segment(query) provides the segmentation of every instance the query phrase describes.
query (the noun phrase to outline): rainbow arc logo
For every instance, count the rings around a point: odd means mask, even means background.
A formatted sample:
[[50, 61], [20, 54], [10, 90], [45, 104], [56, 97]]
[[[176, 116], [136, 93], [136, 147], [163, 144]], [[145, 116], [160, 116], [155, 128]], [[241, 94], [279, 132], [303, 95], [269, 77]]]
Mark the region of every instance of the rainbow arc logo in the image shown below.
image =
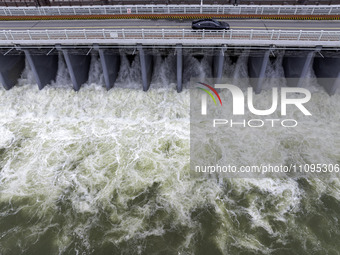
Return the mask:
[[[211, 86], [207, 84], [200, 82], [197, 83], [200, 84], [210, 89], [217, 97], [222, 107], [222, 102], [220, 97], [217, 91]], [[217, 104], [217, 103], [212, 93], [207, 89], [199, 87], [196, 87], [199, 89], [204, 91], [211, 97], [215, 104], [216, 106]]]

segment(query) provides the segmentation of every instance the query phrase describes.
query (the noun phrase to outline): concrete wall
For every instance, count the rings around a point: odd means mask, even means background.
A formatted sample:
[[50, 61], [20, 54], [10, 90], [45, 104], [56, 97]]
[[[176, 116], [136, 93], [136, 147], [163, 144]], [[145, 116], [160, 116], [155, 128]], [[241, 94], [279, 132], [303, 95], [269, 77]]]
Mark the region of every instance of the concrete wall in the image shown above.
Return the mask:
[[1, 55], [0, 53], [0, 81], [6, 90], [11, 89], [17, 82], [17, 81], [20, 77], [25, 66], [25, 59], [24, 55]]
[[111, 89], [113, 87], [116, 80], [117, 79], [120, 67], [120, 55], [118, 54], [110, 54], [106, 51], [102, 49], [98, 48], [101, 63], [103, 70], [104, 77], [105, 83], [107, 90]]
[[265, 51], [261, 52], [258, 56], [249, 56], [248, 59], [248, 75], [250, 79], [251, 77], [251, 84], [254, 89], [254, 92], [257, 94], [261, 92], [264, 79], [265, 79], [265, 73], [269, 60], [270, 49]]
[[87, 82], [89, 73], [90, 64], [91, 56], [89, 55], [79, 55], [72, 53], [69, 52], [69, 50], [64, 49], [62, 50], [65, 60], [73, 85], [74, 90], [77, 91], [80, 89], [81, 85]]
[[331, 58], [333, 57], [324, 58], [320, 56], [314, 58], [313, 68], [319, 84], [324, 87], [328, 94], [333, 95], [340, 86], [340, 58]]
[[294, 87], [298, 87], [302, 86], [302, 83], [306, 80], [309, 69], [310, 70], [315, 52], [316, 51], [311, 51], [307, 52], [303, 52], [300, 56], [285, 56], [282, 63], [284, 71], [284, 74], [287, 79], [287, 86]]
[[55, 80], [57, 74], [58, 68], [58, 56], [56, 55], [34, 55], [28, 50], [24, 50], [27, 59], [31, 69], [32, 70], [39, 88], [40, 90], [44, 88], [46, 85], [51, 83], [51, 81]]

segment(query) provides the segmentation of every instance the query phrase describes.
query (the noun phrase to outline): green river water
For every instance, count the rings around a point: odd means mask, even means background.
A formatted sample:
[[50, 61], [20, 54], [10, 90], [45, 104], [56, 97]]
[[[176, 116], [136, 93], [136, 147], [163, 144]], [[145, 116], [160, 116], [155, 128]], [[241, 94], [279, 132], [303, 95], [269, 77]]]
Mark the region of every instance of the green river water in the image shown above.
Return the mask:
[[[260, 254], [286, 255], [321, 254], [340, 254], [340, 183], [339, 178], [322, 178], [318, 179], [296, 178], [223, 179], [218, 181], [204, 178], [191, 178], [190, 173], [190, 119], [189, 114], [190, 98], [188, 88], [181, 93], [175, 92], [173, 80], [164, 80], [170, 84], [152, 87], [147, 93], [134, 89], [133, 74], [122, 67], [119, 86], [107, 92], [103, 87], [98, 62], [93, 62], [91, 68], [93, 75], [89, 83], [78, 92], [74, 92], [69, 85], [69, 78], [61, 65], [55, 86], [48, 86], [40, 91], [32, 80], [32, 74], [28, 69], [17, 86], [7, 92], [0, 87], [0, 255], [30, 254], [34, 255], [59, 254], [173, 254], [179, 255]], [[332, 154], [335, 161], [340, 162], [340, 95], [336, 94], [331, 99], [321, 90], [314, 93], [316, 99], [312, 103], [312, 111], [322, 111], [329, 121], [327, 137], [317, 136], [311, 145], [305, 140], [288, 138], [282, 141], [290, 153], [301, 157], [317, 155], [322, 158]], [[155, 78], [160, 84], [164, 84], [163, 76], [171, 76], [173, 71], [164, 66]], [[258, 151], [258, 147], [245, 144], [249, 156]], [[298, 128], [296, 136], [304, 138], [304, 130]], [[328, 98], [329, 104], [320, 106], [322, 98]], [[272, 134], [263, 132], [263, 140]], [[129, 89], [124, 87], [123, 81], [127, 81]]]

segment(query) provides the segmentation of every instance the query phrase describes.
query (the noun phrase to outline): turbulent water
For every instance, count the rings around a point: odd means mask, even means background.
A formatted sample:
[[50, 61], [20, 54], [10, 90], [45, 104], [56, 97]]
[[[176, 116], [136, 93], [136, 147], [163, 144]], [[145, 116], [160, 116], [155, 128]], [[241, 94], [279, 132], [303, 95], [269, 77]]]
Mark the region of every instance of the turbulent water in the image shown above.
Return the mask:
[[[56, 82], [39, 91], [30, 71], [27, 67], [18, 85], [8, 92], [0, 87], [0, 254], [198, 254], [340, 254], [340, 179], [291, 179], [226, 179], [217, 181], [190, 177], [189, 106], [189, 89], [179, 94], [175, 92], [175, 72], [172, 68], [175, 60], [171, 56], [165, 59], [158, 58], [151, 88], [147, 93], [141, 91], [138, 57], [129, 68], [129, 60], [123, 58], [117, 86], [108, 92], [104, 89], [102, 72], [99, 61], [93, 57], [89, 81], [79, 92], [74, 92], [64, 62], [60, 61]], [[283, 145], [291, 155], [303, 158], [307, 152], [313, 152], [315, 156], [340, 151], [339, 129], [331, 131], [329, 137], [321, 138], [310, 144], [294, 139], [281, 137]], [[328, 97], [321, 89], [315, 86], [316, 99], [312, 102], [313, 108], [333, 117], [333, 128], [339, 128], [340, 94], [336, 94], [326, 106], [322, 105], [322, 98]], [[212, 74], [207, 59], [186, 58], [184, 76], [190, 74], [203, 78]], [[235, 78], [246, 77], [246, 56], [242, 56], [237, 63], [226, 62], [225, 74]], [[282, 72], [279, 64], [275, 63], [268, 67], [267, 74]], [[258, 151], [257, 145], [244, 144], [249, 156]], [[295, 136], [303, 137], [306, 130], [298, 129]], [[340, 163], [340, 156], [334, 158]]]

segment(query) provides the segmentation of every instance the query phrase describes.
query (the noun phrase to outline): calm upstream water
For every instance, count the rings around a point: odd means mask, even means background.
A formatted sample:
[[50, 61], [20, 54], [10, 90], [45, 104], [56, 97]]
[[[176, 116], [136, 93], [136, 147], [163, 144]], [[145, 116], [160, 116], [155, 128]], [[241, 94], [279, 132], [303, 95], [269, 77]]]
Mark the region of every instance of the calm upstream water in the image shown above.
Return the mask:
[[[129, 66], [128, 60], [123, 58], [117, 86], [109, 91], [104, 90], [102, 71], [98, 60], [93, 57], [89, 81], [78, 93], [74, 92], [64, 64], [61, 60], [56, 82], [39, 91], [30, 71], [27, 67], [18, 86], [9, 91], [0, 88], [0, 255], [33, 254], [193, 254], [246, 254], [340, 254], [340, 180], [335, 178], [309, 179], [304, 178], [290, 179], [232, 179], [216, 180], [190, 177], [190, 148], [189, 89], [179, 94], [175, 92], [175, 73], [173, 56], [165, 59], [158, 58], [152, 86], [147, 93], [140, 91], [138, 58]], [[319, 137], [310, 144], [304, 137], [304, 129], [297, 129], [296, 136], [302, 139], [281, 138], [291, 154], [301, 158], [333, 153], [340, 164], [340, 93], [330, 98], [316, 86], [313, 92], [316, 99], [312, 103], [313, 110], [323, 111], [329, 120], [328, 128], [332, 131], [328, 137]], [[205, 58], [200, 62], [194, 58], [186, 58], [184, 77], [189, 74], [204, 77], [212, 75]], [[225, 75], [233, 74], [236, 79], [245, 76], [246, 64], [242, 56], [236, 64], [226, 63]], [[245, 153], [251, 157], [260, 149], [255, 145], [245, 144]], [[266, 70], [270, 73], [283, 72], [275, 63]], [[323, 97], [332, 101], [326, 106], [321, 105]], [[263, 132], [263, 139], [269, 139], [270, 134]]]

